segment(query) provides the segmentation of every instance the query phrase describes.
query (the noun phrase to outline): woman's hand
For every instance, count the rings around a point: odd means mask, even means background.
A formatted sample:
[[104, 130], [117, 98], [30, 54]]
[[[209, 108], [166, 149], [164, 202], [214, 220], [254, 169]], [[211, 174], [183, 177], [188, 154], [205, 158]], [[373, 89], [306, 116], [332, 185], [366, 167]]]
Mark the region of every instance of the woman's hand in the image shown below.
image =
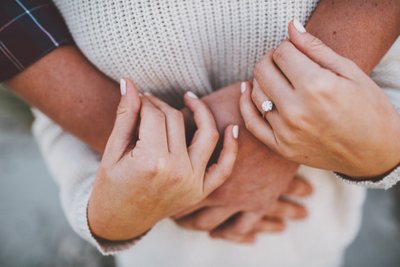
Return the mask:
[[[383, 174], [398, 165], [400, 161], [400, 118], [380, 88], [351, 61], [337, 54], [294, 22], [289, 25], [290, 41], [285, 41], [274, 51], [269, 51], [255, 69], [254, 89], [251, 93], [250, 83], [241, 98], [240, 108], [248, 129], [260, 140], [289, 159], [307, 165], [337, 171], [351, 176], [364, 177], [371, 177]], [[264, 114], [267, 123], [257, 110], [262, 111], [262, 103], [270, 99], [274, 104], [274, 108]], [[253, 97], [254, 105], [250, 98]]]
[[[222, 184], [230, 174], [236, 158], [237, 150], [238, 127], [230, 125], [225, 132], [224, 146], [221, 152], [218, 162], [207, 169], [207, 164], [213, 152], [218, 140], [218, 133], [213, 116], [204, 103], [192, 93], [185, 94], [185, 103], [194, 114], [194, 120], [198, 128], [188, 149], [185, 138], [185, 127], [182, 113], [156, 98], [151, 96], [139, 97], [138, 93], [131, 82], [122, 80], [121, 85], [122, 98], [120, 103], [114, 128], [107, 144], [90, 199], [88, 207], [88, 219], [91, 230], [98, 237], [109, 240], [125, 240], [134, 238], [144, 233], [162, 219], [173, 215], [201, 201]], [[140, 115], [140, 125], [136, 127]], [[131, 142], [137, 139], [136, 143]]]

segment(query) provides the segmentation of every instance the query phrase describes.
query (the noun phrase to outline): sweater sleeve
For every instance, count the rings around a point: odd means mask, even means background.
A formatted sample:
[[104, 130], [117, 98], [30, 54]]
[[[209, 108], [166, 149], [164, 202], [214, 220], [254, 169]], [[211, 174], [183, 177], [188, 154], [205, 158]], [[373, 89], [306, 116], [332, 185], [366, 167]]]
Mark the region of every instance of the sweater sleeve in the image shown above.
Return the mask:
[[63, 210], [70, 225], [77, 234], [97, 248], [103, 255], [111, 255], [126, 250], [134, 245], [137, 239], [131, 241], [119, 242], [98, 241], [92, 234], [89, 227], [87, 217], [87, 207], [99, 162], [99, 158], [95, 152], [78, 139], [64, 131], [61, 127], [57, 125], [44, 115], [38, 111], [34, 110], [35, 120], [33, 127], [33, 134], [43, 155], [45, 161], [60, 191], [60, 198]]

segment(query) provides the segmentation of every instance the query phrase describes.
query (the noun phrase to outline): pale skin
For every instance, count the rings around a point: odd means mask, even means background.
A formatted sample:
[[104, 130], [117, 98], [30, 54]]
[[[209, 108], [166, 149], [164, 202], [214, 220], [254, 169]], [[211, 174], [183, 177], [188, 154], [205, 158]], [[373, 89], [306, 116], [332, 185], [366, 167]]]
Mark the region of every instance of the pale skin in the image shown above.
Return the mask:
[[[103, 152], [107, 139], [111, 132], [119, 99], [118, 85], [96, 69], [74, 47], [64, 47], [56, 50], [7, 83], [15, 92], [32, 105], [40, 109], [66, 129], [86, 142], [98, 151]], [[231, 224], [224, 227], [222, 231], [217, 231], [219, 237], [234, 241], [253, 240], [263, 216], [278, 196], [286, 190], [287, 183], [294, 177], [297, 169], [296, 165], [264, 147], [248, 132], [242, 129], [239, 139], [240, 145], [234, 173], [224, 185], [199, 206], [203, 208], [200, 216], [187, 217], [186, 224], [192, 227], [210, 230], [209, 225], [204, 226], [201, 222], [222, 222], [228, 217], [238, 212], [240, 217]], [[392, 1], [330, 1], [322, 0], [307, 26], [307, 30], [320, 38], [328, 45], [347, 57], [353, 59], [365, 72], [370, 72], [390, 46], [398, 35], [398, 24], [400, 6]], [[240, 84], [236, 84], [205, 97], [204, 100], [211, 109], [216, 120], [218, 129], [224, 129], [229, 123], [244, 126], [238, 108]], [[304, 214], [304, 209], [298, 209], [290, 204], [291, 209], [285, 208], [281, 209], [285, 219], [295, 210], [298, 216]], [[309, 186], [297, 181], [300, 189], [289, 189], [303, 195], [310, 191]], [[263, 167], [256, 170], [252, 165], [258, 165], [259, 160], [268, 158]], [[274, 229], [282, 229], [284, 225], [280, 222], [270, 227]], [[223, 110], [234, 110], [231, 116], [224, 115]], [[380, 30], [385, 27], [385, 31]]]
[[149, 96], [140, 97], [133, 83], [128, 80], [121, 80], [122, 94], [114, 127], [106, 146], [89, 203], [88, 214], [89, 225], [93, 233], [102, 239], [113, 240], [133, 239], [145, 233], [158, 222], [163, 219], [174, 215], [196, 204], [205, 198], [225, 181], [229, 177], [235, 163], [238, 147], [237, 139], [239, 134], [238, 126], [229, 125], [225, 130], [223, 147], [217, 163], [207, 167], [208, 162], [220, 137], [213, 117], [207, 106], [192, 93], [187, 94], [184, 99], [187, 107], [192, 112], [197, 129], [188, 148], [186, 144], [184, 118], [182, 113], [155, 97]]
[[[376, 179], [398, 166], [400, 162], [400, 117], [383, 92], [353, 61], [339, 55], [317, 38], [301, 29], [296, 29], [295, 24], [289, 23], [289, 40], [282, 43], [278, 48], [267, 53], [255, 69], [255, 83], [258, 87], [252, 91], [253, 103], [251, 101], [250, 83], [244, 84], [246, 90], [241, 97], [240, 108], [247, 128], [265, 144], [292, 161], [322, 169], [333, 170], [361, 180]], [[275, 109], [265, 113], [266, 122], [257, 109], [266, 98], [275, 103]]]

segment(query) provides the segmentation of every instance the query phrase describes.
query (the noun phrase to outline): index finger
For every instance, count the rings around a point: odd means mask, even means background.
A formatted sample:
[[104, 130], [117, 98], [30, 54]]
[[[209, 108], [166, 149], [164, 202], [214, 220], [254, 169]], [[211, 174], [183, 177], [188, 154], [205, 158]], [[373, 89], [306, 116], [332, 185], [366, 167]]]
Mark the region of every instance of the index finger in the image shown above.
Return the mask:
[[146, 96], [143, 96], [142, 99], [141, 116], [141, 120], [139, 130], [139, 141], [146, 145], [150, 147], [155, 147], [161, 149], [165, 152], [168, 152], [168, 146], [166, 126], [165, 114], [152, 104]]
[[197, 128], [190, 146], [188, 149], [189, 154], [194, 170], [201, 172], [205, 172], [205, 170], [219, 139], [219, 134], [217, 129], [215, 120], [211, 112], [208, 107], [191, 92], [188, 92], [184, 98], [185, 103], [190, 110], [194, 113], [194, 118]]
[[306, 85], [312, 77], [314, 77], [316, 72], [321, 74], [329, 71], [324, 69], [305, 55], [299, 50], [289, 41], [283, 41], [275, 51], [272, 56], [273, 60], [282, 72], [287, 78], [291, 83], [295, 89], [302, 88], [302, 85]]
[[292, 86], [286, 78], [276, 66], [273, 60], [273, 55], [274, 51], [272, 50], [268, 52], [256, 66], [254, 70], [254, 76], [255, 80], [254, 84], [254, 88], [259, 87], [265, 94], [275, 105], [278, 110], [288, 105], [288, 102], [292, 102], [294, 97], [294, 92]]

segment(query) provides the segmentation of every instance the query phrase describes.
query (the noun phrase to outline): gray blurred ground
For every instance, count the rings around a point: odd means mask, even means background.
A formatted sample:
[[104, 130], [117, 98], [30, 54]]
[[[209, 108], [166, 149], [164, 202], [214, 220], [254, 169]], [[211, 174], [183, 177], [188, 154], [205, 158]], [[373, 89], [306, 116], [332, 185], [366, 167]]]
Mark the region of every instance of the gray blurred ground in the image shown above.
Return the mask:
[[[30, 125], [32, 118], [26, 106], [4, 90], [0, 88], [0, 267], [45, 267], [49, 266], [64, 267], [77, 267], [114, 266], [114, 259], [101, 257], [92, 247], [78, 238], [69, 227], [62, 213], [58, 199], [57, 189], [46, 169], [37, 147], [30, 134]], [[400, 189], [396, 188], [388, 192], [382, 191], [370, 191], [366, 202], [363, 224], [360, 234], [348, 251], [346, 257], [345, 266], [353, 267], [400, 266]]]

